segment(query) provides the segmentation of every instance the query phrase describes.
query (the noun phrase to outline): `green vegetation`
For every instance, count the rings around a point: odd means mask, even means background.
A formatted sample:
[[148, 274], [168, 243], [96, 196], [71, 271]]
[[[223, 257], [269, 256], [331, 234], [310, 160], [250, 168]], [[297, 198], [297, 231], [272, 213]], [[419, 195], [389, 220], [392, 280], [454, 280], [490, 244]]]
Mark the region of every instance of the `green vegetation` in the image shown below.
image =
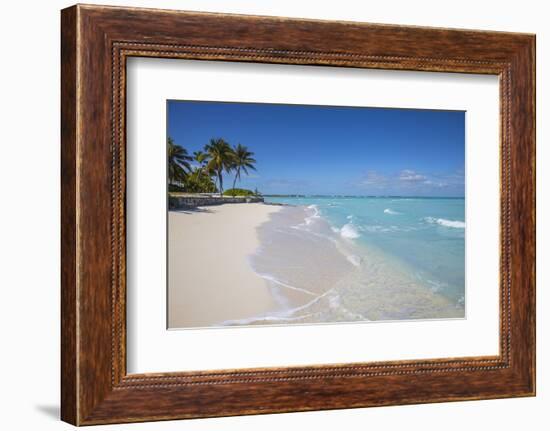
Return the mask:
[[169, 137], [168, 140], [168, 173], [171, 184], [180, 182], [180, 183], [184, 181], [186, 177], [191, 171], [191, 167], [190, 163], [193, 159], [184, 148], [174, 143], [173, 139]]
[[248, 175], [248, 169], [256, 170], [255, 166], [256, 160], [252, 156], [255, 154], [251, 152], [244, 145], [238, 144], [234, 151], [233, 168], [235, 171], [235, 177], [233, 183], [233, 189], [234, 191], [237, 180], [240, 180], [241, 171]]
[[[260, 194], [257, 190], [253, 192], [249, 190], [236, 188], [236, 184], [241, 178], [241, 173], [248, 174], [250, 170], [256, 170], [254, 155], [247, 147], [239, 144], [234, 148], [222, 138], [212, 139], [205, 145], [203, 150], [195, 151], [191, 157], [187, 150], [181, 146], [176, 144], [170, 136], [168, 142], [168, 169], [169, 191], [174, 192], [199, 193], [219, 193], [226, 196], [259, 196]], [[229, 174], [234, 171], [233, 187], [224, 192], [223, 185], [224, 173]]]
[[221, 196], [223, 193], [223, 171], [229, 173], [234, 166], [235, 154], [232, 148], [227, 142], [220, 138], [216, 139], [211, 139], [209, 144], [204, 147], [207, 154], [207, 159], [208, 161], [206, 167], [208, 171], [216, 173], [217, 185]]
[[184, 188], [183, 187], [176, 184], [169, 184], [168, 187], [168, 191], [171, 192], [185, 192]]
[[184, 191], [190, 193], [216, 193], [217, 191], [216, 185], [210, 176], [198, 169], [187, 176], [184, 182]]
[[224, 196], [229, 196], [236, 197], [234, 196], [242, 197], [240, 196], [249, 197], [258, 196], [258, 194], [257, 193], [247, 189], [236, 188], [232, 188], [225, 191], [223, 193]]

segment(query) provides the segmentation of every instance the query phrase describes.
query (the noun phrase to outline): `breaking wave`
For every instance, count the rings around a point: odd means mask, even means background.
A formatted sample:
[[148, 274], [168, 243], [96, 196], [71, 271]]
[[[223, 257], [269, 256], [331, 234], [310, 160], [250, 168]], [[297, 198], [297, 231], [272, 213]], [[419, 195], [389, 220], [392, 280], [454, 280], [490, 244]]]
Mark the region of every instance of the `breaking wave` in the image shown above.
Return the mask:
[[340, 235], [344, 238], [351, 239], [355, 239], [360, 237], [360, 234], [355, 226], [350, 222], [350, 223], [345, 224], [340, 230]]
[[466, 226], [465, 222], [461, 221], [453, 220], [448, 220], [443, 218], [425, 217], [424, 220], [429, 223], [436, 224], [438, 224], [445, 227], [454, 228], [464, 229]]
[[386, 214], [393, 215], [397, 215], [402, 214], [389, 208], [387, 208], [382, 211]]

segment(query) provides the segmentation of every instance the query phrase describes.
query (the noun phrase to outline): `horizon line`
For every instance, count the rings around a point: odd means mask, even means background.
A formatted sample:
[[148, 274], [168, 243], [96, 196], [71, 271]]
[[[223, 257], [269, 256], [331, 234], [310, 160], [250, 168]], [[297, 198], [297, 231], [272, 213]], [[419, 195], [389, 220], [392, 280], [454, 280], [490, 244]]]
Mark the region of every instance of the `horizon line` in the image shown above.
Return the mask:
[[449, 199], [465, 199], [465, 196], [433, 196], [411, 195], [361, 195], [339, 194], [321, 194], [285, 193], [286, 194], [278, 193], [268, 193], [264, 194], [261, 194], [261, 196], [266, 197], [330, 197], [353, 198], [426, 198]]

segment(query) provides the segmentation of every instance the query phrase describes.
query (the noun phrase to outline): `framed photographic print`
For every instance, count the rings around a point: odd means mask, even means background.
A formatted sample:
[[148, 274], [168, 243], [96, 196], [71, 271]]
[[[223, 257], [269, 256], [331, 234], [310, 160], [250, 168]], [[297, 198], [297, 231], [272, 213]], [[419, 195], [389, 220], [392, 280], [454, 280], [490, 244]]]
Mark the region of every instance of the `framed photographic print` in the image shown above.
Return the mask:
[[[184, 101], [169, 100], [167, 105], [168, 125], [168, 325], [169, 329], [255, 325], [284, 325], [465, 317], [465, 286], [464, 111], [459, 111]], [[229, 139], [251, 143], [231, 145]], [[224, 190], [224, 177], [233, 180]], [[213, 264], [217, 271], [204, 271]], [[420, 166], [421, 172], [409, 168]]]
[[534, 35], [79, 5], [62, 10], [62, 420], [81, 425], [527, 396], [535, 395], [535, 39]]

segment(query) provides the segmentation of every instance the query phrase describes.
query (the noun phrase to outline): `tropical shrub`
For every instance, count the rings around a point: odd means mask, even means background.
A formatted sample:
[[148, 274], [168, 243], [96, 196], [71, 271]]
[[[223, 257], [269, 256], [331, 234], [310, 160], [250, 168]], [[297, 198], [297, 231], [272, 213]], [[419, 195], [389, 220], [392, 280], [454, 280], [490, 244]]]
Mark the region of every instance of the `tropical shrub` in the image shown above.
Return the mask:
[[196, 170], [187, 176], [184, 181], [184, 191], [188, 193], [215, 193], [218, 191], [214, 182], [210, 176], [203, 172], [198, 170]]
[[246, 189], [237, 188], [234, 188], [226, 190], [223, 193], [224, 196], [247, 196], [245, 197], [252, 196], [256, 196], [256, 193], [250, 190]]
[[168, 187], [168, 191], [171, 192], [185, 192], [185, 188], [179, 185], [173, 184], [169, 184]]

